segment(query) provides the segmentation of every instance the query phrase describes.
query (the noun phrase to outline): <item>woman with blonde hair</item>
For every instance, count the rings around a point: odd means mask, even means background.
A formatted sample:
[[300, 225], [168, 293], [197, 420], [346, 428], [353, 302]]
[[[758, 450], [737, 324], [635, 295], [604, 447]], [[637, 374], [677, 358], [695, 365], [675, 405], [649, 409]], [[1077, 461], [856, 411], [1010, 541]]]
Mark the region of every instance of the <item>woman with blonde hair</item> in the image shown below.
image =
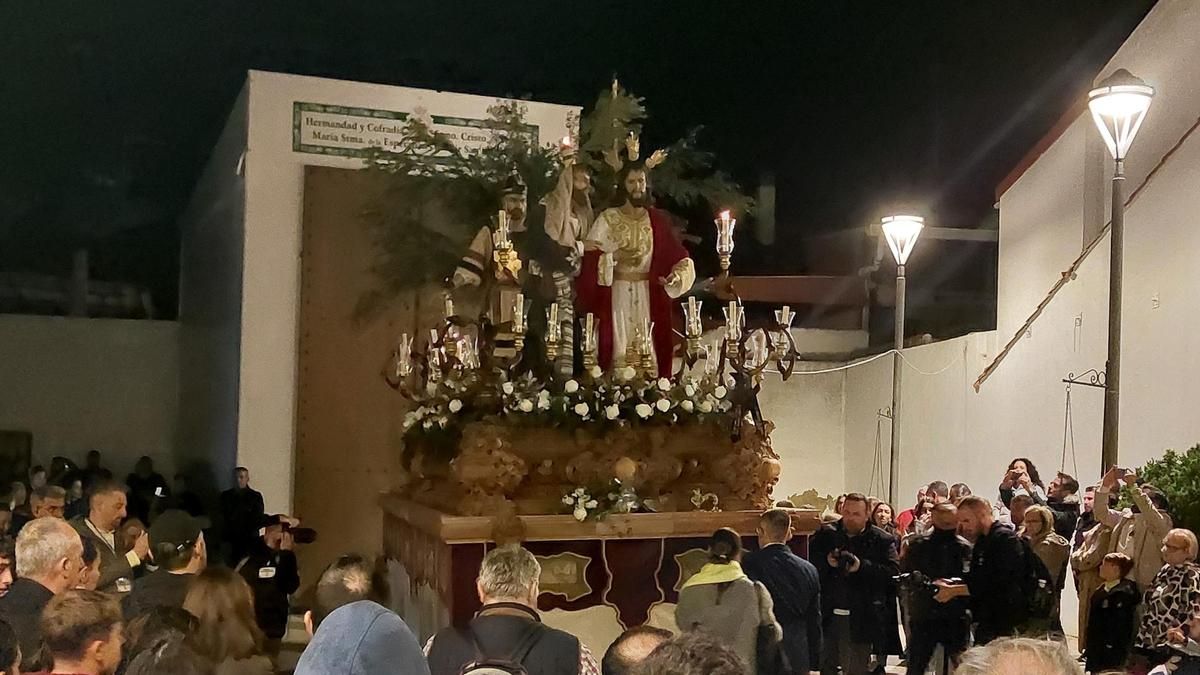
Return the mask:
[[263, 647], [264, 637], [256, 622], [251, 589], [239, 574], [226, 568], [212, 567], [202, 572], [191, 581], [183, 608], [199, 619], [199, 627], [192, 636], [191, 642], [199, 653], [217, 664], [216, 675], [271, 675], [274, 671], [273, 663], [264, 654]]
[[1061, 592], [1064, 585], [1066, 568], [1070, 555], [1070, 543], [1063, 537], [1054, 532], [1054, 514], [1047, 506], [1033, 505], [1026, 510], [1020, 534], [1029, 540], [1032, 549], [1050, 573], [1054, 583], [1054, 606], [1049, 622], [1045, 625], [1036, 625], [1030, 627], [1061, 633], [1062, 629], [1060, 614]]

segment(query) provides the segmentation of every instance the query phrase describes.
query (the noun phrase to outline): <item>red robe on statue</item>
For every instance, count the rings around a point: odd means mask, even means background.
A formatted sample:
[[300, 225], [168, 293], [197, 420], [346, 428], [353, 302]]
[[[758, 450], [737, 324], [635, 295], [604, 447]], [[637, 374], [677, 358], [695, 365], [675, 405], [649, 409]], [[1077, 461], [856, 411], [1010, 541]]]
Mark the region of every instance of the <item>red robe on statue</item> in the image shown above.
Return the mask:
[[[652, 232], [653, 247], [648, 275], [650, 315], [653, 326], [652, 335], [659, 377], [671, 376], [674, 348], [676, 341], [672, 328], [672, 299], [658, 279], [670, 277], [679, 263], [690, 257], [687, 251], [674, 235], [669, 217], [659, 209], [648, 208]], [[612, 287], [600, 285], [599, 274], [601, 250], [586, 250], [577, 287], [578, 317], [590, 312], [595, 316], [598, 336], [598, 359], [602, 368], [609, 369], [613, 363], [613, 312]]]

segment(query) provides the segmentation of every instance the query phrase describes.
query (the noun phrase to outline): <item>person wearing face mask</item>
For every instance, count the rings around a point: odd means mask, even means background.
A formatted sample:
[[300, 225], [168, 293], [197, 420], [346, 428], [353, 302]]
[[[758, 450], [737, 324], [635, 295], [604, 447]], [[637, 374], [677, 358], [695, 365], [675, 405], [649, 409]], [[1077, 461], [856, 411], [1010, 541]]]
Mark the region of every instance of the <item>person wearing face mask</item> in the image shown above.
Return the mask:
[[968, 572], [971, 553], [971, 545], [957, 534], [957, 508], [951, 503], [942, 503], [932, 508], [931, 531], [911, 539], [906, 557], [902, 561], [902, 571], [910, 575], [902, 578], [912, 592], [910, 596], [911, 638], [908, 647], [908, 673], [924, 673], [935, 651], [937, 644], [941, 644], [948, 660], [955, 663], [959, 655], [967, 648], [970, 624], [968, 598], [958, 598], [946, 603], [935, 602], [932, 588], [927, 585], [930, 580], [961, 578]]

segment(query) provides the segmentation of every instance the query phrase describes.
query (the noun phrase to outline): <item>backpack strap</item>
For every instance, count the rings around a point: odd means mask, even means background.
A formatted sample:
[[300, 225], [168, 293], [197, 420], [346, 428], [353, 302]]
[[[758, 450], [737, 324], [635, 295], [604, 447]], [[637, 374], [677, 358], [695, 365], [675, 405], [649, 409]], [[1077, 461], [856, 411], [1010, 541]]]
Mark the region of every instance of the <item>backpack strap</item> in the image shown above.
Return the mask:
[[511, 653], [510, 660], [516, 664], [523, 664], [535, 645], [539, 642], [544, 633], [544, 626], [539, 623], [532, 623], [526, 630], [521, 639]]

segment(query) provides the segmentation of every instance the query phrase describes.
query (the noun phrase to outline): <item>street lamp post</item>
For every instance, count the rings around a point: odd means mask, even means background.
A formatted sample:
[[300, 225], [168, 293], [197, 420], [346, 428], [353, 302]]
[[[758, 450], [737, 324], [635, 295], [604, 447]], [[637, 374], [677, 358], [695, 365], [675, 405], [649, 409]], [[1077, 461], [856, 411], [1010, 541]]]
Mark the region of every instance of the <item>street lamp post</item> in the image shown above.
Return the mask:
[[1124, 159], [1143, 121], [1154, 94], [1154, 89], [1125, 69], [1120, 69], [1104, 80], [1089, 93], [1089, 106], [1096, 124], [1115, 162], [1112, 184], [1111, 209], [1109, 303], [1107, 358], [1105, 370], [1106, 384], [1103, 417], [1102, 453], [1102, 472], [1118, 464], [1120, 370], [1124, 215]]
[[890, 504], [898, 504], [897, 488], [900, 463], [900, 415], [902, 370], [901, 351], [904, 346], [904, 336], [906, 289], [906, 264], [924, 225], [924, 219], [918, 216], [896, 215], [883, 218], [881, 226], [897, 265], [893, 367], [891, 426], [891, 445], [888, 492]]

